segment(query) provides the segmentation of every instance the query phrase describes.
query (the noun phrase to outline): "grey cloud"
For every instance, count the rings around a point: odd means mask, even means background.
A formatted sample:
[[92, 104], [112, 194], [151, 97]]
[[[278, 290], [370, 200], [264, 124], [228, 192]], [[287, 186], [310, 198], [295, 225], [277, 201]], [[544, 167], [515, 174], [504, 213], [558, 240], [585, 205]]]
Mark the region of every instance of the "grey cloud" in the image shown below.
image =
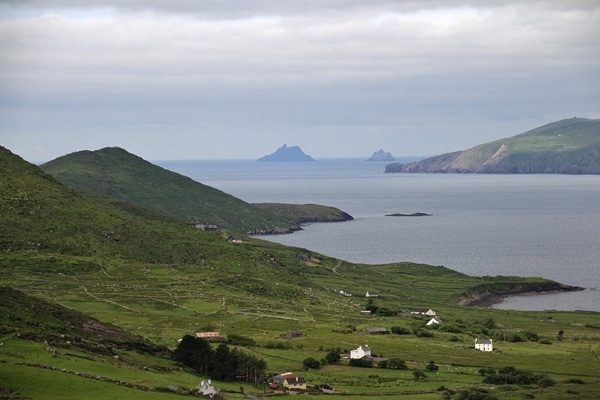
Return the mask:
[[[208, 2], [168, 1], [87, 2], [39, 1], [0, 2], [1, 6], [13, 9], [13, 16], [0, 20], [0, 103], [5, 111], [0, 114], [0, 134], [19, 146], [26, 146], [23, 134], [46, 140], [41, 129], [56, 132], [63, 127], [96, 134], [102, 129], [118, 133], [105, 135], [106, 141], [136, 137], [132, 132], [169, 136], [187, 143], [219, 132], [244, 144], [252, 134], [271, 144], [284, 132], [304, 138], [314, 134], [340, 141], [349, 136], [348, 153], [364, 151], [365, 142], [376, 139], [390, 143], [418, 131], [426, 138], [447, 127], [437, 140], [426, 140], [431, 152], [456, 149], [507, 134], [506, 127], [527, 128], [577, 112], [598, 115], [600, 67], [600, 5], [592, 1], [503, 2], [409, 1]], [[424, 145], [411, 140], [411, 154], [424, 154]], [[17, 9], [25, 7], [30, 11], [20, 16]]]

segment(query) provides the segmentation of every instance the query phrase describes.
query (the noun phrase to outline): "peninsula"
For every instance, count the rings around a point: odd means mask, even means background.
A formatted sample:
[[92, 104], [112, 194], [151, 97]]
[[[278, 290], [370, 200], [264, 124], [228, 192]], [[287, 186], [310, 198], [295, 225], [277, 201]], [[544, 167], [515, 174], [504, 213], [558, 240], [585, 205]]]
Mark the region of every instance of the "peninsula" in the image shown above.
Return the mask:
[[467, 150], [437, 155], [417, 162], [405, 163], [393, 163], [386, 166], [385, 173], [403, 172], [412, 173], [486, 173], [509, 174], [600, 174], [600, 119], [570, 118], [545, 125], [515, 136], [476, 146]]

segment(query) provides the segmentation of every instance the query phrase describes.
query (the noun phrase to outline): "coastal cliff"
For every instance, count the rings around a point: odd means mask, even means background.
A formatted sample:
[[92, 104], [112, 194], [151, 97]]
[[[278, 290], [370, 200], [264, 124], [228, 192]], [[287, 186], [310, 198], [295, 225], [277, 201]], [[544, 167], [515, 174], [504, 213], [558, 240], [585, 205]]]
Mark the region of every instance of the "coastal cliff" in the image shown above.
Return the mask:
[[407, 173], [480, 173], [513, 174], [600, 174], [600, 119], [571, 118], [551, 123], [515, 136], [476, 146], [467, 150], [438, 155], [415, 162], [402, 164], [398, 163], [388, 164], [385, 169], [386, 173], [402, 172]]

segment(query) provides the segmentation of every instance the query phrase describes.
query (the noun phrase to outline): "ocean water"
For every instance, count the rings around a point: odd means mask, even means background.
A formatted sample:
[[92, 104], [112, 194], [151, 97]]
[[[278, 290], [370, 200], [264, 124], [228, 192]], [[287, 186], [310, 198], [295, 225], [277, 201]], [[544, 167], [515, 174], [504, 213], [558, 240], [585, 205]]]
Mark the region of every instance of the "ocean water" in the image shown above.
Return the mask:
[[[158, 161], [157, 164], [250, 202], [314, 203], [337, 207], [353, 216], [355, 221], [306, 225], [303, 230], [289, 235], [262, 236], [263, 239], [304, 248], [356, 263], [376, 264], [406, 261], [444, 266], [474, 276], [497, 275], [538, 276], [586, 288], [580, 292], [512, 297], [495, 307], [525, 310], [579, 310], [600, 311], [600, 176], [573, 175], [398, 174], [384, 174], [386, 163], [366, 161], [362, 159], [328, 159], [312, 162], [266, 163], [253, 160], [185, 161]], [[385, 214], [423, 212], [432, 215], [424, 217], [390, 217]]]

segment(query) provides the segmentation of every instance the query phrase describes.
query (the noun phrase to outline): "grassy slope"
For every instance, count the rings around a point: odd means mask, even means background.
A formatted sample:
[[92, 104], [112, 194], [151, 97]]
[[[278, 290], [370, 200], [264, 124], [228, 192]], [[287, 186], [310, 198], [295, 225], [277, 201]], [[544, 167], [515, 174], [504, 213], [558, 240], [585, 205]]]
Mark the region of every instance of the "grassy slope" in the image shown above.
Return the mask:
[[[4, 150], [0, 155], [0, 219], [2, 226], [0, 233], [0, 282], [77, 310], [150, 339], [155, 344], [173, 347], [180, 336], [210, 327], [224, 334], [239, 334], [254, 338], [260, 346], [246, 349], [266, 359], [272, 372], [301, 371], [304, 357], [323, 358], [328, 348], [339, 347], [347, 351], [367, 342], [376, 354], [408, 360], [409, 367], [421, 369], [430, 359], [442, 364], [440, 371], [421, 382], [414, 382], [411, 371], [350, 368], [342, 364], [304, 373], [311, 383], [332, 382], [339, 390], [354, 393], [406, 392], [417, 390], [433, 391], [442, 385], [456, 390], [481, 381], [476, 372], [480, 367], [513, 365], [519, 368], [545, 372], [561, 382], [570, 377], [582, 378], [586, 385], [560, 384], [556, 389], [516, 388], [518, 395], [535, 394], [536, 398], [557, 398], [571, 390], [579, 392], [581, 398], [599, 396], [597, 367], [600, 338], [600, 316], [596, 313], [538, 312], [534, 313], [468, 308], [453, 305], [459, 295], [483, 284], [497, 285], [528, 281], [520, 278], [468, 277], [445, 268], [406, 263], [377, 266], [354, 265], [303, 250], [248, 238], [241, 244], [228, 243], [220, 233], [208, 233], [134, 209], [132, 213], [67, 189], [34, 167]], [[94, 394], [91, 398], [133, 397], [132, 390], [52, 370], [45, 370], [14, 364], [18, 362], [38, 363], [153, 386], [175, 385], [194, 387], [202, 377], [194, 377], [166, 360], [125, 351], [120, 353], [124, 363], [65, 344], [56, 357], [50, 356], [42, 344], [16, 338], [13, 331], [4, 329], [0, 341], [4, 343], [0, 356], [8, 362], [0, 364], [1, 383], [36, 399], [56, 398], [54, 391], [42, 390], [35, 382], [45, 382], [64, 396], [66, 388]], [[367, 302], [361, 297], [345, 298], [336, 291], [347, 287], [357, 294], [372, 290], [380, 292], [376, 305], [396, 310], [424, 307], [436, 308], [443, 320], [461, 327], [460, 333], [434, 332], [434, 338], [421, 338], [414, 335], [368, 336], [363, 330], [373, 326], [421, 328], [426, 319], [359, 315]], [[533, 330], [554, 344], [524, 343], [496, 343], [502, 353], [487, 354], [471, 350], [473, 337], [481, 335], [480, 324], [492, 317], [499, 328]], [[239, 383], [219, 383], [217, 387], [238, 392]], [[305, 335], [289, 340], [281, 336], [289, 331], [300, 331]], [[297, 261], [298, 252], [313, 257], [309, 262]], [[418, 399], [439, 398], [440, 393], [418, 395]], [[565, 331], [565, 341], [555, 341], [558, 330]], [[4, 327], [16, 327], [11, 321], [3, 323]], [[506, 392], [501, 398], [510, 398], [514, 392]], [[172, 397], [154, 393], [155, 398]], [[62, 354], [74, 353], [88, 358]]]
[[194, 181], [189, 178], [154, 165], [122, 149], [113, 147], [94, 151], [82, 151], [66, 155], [44, 164], [40, 167], [62, 183], [70, 187], [107, 196], [170, 216], [204, 224], [211, 224], [245, 233], [284, 232], [296, 227], [297, 219], [294, 215], [283, 215], [272, 212], [267, 206], [256, 207], [221, 191]]
[[600, 173], [600, 120], [576, 118], [557, 121], [515, 136], [480, 145], [458, 153], [451, 153], [404, 165], [400, 164], [391, 164], [385, 170], [389, 172], [462, 172], [493, 173]]

